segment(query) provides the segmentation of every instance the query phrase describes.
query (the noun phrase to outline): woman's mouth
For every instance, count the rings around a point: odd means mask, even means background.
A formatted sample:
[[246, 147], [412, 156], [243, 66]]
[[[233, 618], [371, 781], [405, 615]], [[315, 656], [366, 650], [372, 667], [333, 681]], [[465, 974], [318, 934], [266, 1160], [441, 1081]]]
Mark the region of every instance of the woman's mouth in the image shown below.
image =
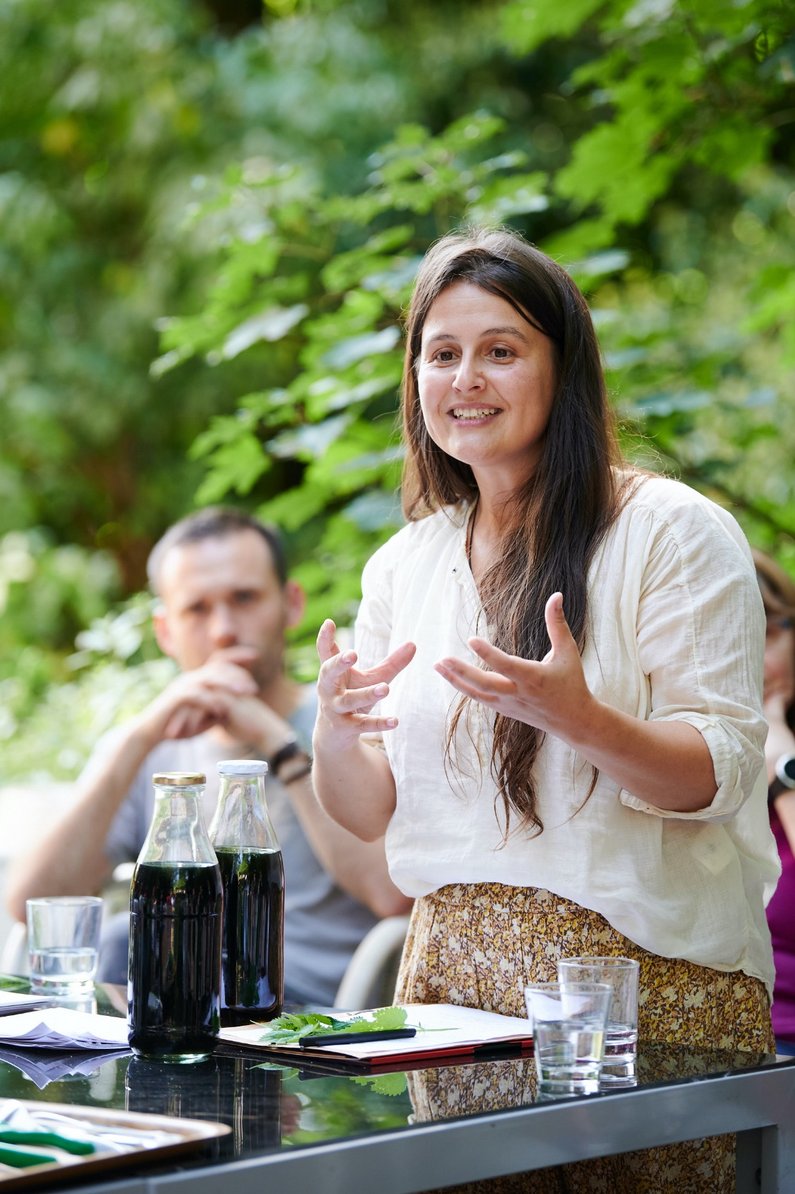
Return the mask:
[[451, 412], [453, 418], [459, 421], [476, 420], [482, 419], [493, 416], [500, 412], [495, 408], [483, 407], [477, 408], [454, 408]]

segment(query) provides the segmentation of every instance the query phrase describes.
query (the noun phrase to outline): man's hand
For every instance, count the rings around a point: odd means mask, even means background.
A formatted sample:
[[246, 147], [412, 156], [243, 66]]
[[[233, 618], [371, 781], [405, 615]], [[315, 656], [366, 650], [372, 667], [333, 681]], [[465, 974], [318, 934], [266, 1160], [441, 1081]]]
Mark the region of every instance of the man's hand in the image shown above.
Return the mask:
[[150, 748], [165, 740], [193, 737], [216, 725], [228, 725], [231, 708], [239, 699], [256, 697], [257, 685], [246, 665], [254, 663], [258, 652], [253, 648], [238, 646], [219, 650], [201, 667], [176, 677], [136, 720]]
[[279, 748], [295, 737], [295, 732], [288, 721], [280, 716], [258, 696], [242, 695], [229, 698], [224, 716], [218, 722], [234, 738], [242, 744], [246, 744], [257, 751], [262, 757], [269, 758], [276, 753]]

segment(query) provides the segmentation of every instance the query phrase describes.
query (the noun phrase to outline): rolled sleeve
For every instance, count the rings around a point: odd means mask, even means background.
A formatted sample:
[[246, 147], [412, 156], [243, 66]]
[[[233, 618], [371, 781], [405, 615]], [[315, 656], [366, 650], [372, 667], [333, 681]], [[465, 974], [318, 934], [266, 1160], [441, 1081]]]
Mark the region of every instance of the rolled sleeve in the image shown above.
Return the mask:
[[670, 716], [665, 720], [678, 720], [693, 725], [703, 737], [709, 749], [718, 786], [712, 802], [703, 809], [687, 812], [663, 809], [638, 799], [626, 790], [622, 790], [620, 797], [623, 805], [664, 818], [722, 823], [733, 818], [745, 803], [762, 773], [764, 762], [763, 746], [766, 729], [763, 719], [759, 719], [759, 739], [757, 743], [747, 734], [740, 735], [724, 719], [692, 713], [683, 713]]
[[663, 818], [721, 822], [734, 818], [754, 789], [763, 767], [766, 724], [762, 712], [762, 669], [764, 645], [764, 613], [748, 547], [733, 517], [716, 507], [692, 505], [683, 509], [646, 510], [648, 552], [637, 619], [638, 659], [648, 681], [648, 720], [686, 721], [700, 733], [710, 752], [717, 789], [708, 807], [691, 812], [660, 809], [623, 790], [620, 799], [624, 805]]

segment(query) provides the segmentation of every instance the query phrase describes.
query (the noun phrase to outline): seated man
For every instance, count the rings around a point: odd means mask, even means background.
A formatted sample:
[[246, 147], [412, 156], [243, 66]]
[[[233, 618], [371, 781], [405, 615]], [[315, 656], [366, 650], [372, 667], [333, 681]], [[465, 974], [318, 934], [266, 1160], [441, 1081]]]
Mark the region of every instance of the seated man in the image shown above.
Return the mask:
[[[158, 600], [153, 624], [160, 648], [177, 662], [181, 673], [137, 717], [104, 737], [79, 778], [77, 800], [30, 854], [17, 861], [6, 890], [11, 915], [24, 920], [27, 897], [100, 891], [118, 863], [136, 859], [148, 829], [154, 805], [152, 773], [176, 770], [204, 771], [208, 777], [205, 817], [208, 826], [218, 793], [217, 761], [248, 756], [275, 761], [265, 785], [269, 809], [283, 853], [286, 882], [285, 923], [285, 999], [290, 1002], [330, 1005], [354, 948], [379, 917], [405, 912], [410, 903], [390, 881], [382, 842], [364, 843], [331, 821], [314, 798], [308, 750], [315, 718], [315, 687], [296, 684], [285, 672], [285, 631], [299, 622], [305, 605], [301, 588], [288, 577], [279, 536], [251, 516], [228, 508], [210, 508], [189, 516], [170, 528], [152, 551], [148, 566], [150, 584]], [[99, 976], [106, 981], [126, 982], [126, 918], [103, 952]]]

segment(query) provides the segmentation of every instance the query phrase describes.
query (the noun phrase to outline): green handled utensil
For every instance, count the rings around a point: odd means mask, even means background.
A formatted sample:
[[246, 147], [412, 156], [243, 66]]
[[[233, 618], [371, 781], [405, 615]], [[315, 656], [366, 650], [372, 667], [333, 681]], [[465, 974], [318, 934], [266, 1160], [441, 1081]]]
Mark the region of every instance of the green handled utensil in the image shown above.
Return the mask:
[[0, 1128], [0, 1147], [4, 1144], [15, 1145], [28, 1145], [48, 1147], [55, 1147], [74, 1155], [90, 1155], [96, 1151], [95, 1145], [87, 1141], [74, 1139], [60, 1134], [43, 1130], [30, 1130], [7, 1128]]
[[59, 1159], [57, 1156], [43, 1152], [32, 1152], [13, 1144], [0, 1144], [0, 1163], [16, 1168], [23, 1168], [50, 1163], [57, 1163]]

